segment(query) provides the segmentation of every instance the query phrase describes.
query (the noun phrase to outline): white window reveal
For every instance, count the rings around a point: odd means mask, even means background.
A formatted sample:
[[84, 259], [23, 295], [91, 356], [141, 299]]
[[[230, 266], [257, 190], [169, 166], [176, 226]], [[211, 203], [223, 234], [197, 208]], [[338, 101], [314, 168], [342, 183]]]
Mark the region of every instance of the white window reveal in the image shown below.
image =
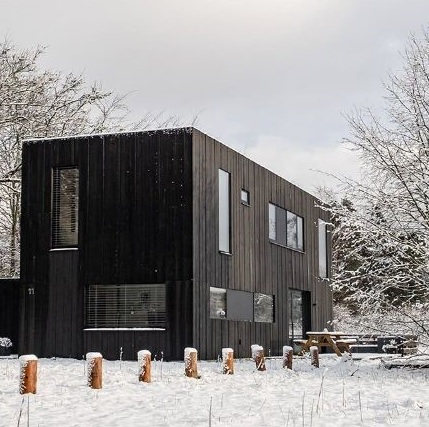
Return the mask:
[[328, 269], [327, 246], [327, 223], [320, 218], [318, 221], [318, 241], [319, 263], [319, 277], [324, 278], [328, 278]]
[[250, 206], [250, 194], [248, 190], [242, 189], [241, 192], [241, 203], [245, 205]]
[[219, 251], [221, 252], [230, 253], [230, 211], [230, 174], [222, 169], [219, 169], [219, 238]]

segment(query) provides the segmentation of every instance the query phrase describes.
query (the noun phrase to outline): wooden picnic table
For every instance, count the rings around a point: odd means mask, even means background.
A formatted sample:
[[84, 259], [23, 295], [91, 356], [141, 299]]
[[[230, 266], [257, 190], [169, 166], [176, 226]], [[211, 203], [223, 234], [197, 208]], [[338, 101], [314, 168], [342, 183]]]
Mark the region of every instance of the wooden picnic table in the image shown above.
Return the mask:
[[356, 343], [356, 339], [346, 339], [347, 335], [343, 332], [327, 331], [310, 331], [306, 333], [308, 337], [303, 343], [302, 350], [304, 352], [309, 350], [311, 346], [316, 346], [320, 349], [323, 347], [328, 347], [332, 349], [338, 356], [342, 356], [341, 350], [346, 351], [350, 354], [350, 345]]

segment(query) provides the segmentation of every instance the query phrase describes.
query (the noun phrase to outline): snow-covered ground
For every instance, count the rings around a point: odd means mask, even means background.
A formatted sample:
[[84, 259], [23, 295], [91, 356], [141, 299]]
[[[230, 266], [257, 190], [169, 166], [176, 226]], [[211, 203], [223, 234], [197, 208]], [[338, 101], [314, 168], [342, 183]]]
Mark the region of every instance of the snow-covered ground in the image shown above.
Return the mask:
[[292, 371], [284, 370], [280, 359], [267, 359], [267, 370], [263, 372], [256, 371], [251, 360], [236, 360], [234, 375], [222, 375], [219, 362], [199, 362], [200, 380], [184, 377], [184, 363], [156, 361], [152, 365], [152, 384], [139, 383], [137, 362], [103, 361], [103, 390], [92, 390], [86, 386], [86, 362], [72, 359], [39, 359], [38, 394], [21, 396], [18, 391], [20, 366], [18, 359], [0, 358], [0, 426], [19, 426], [122, 426], [296, 426], [424, 426], [429, 425], [429, 394], [428, 389], [429, 369], [385, 369], [379, 359], [363, 355], [360, 361], [355, 354], [352, 360], [328, 354], [320, 356], [320, 369], [310, 367], [310, 358], [295, 358]]

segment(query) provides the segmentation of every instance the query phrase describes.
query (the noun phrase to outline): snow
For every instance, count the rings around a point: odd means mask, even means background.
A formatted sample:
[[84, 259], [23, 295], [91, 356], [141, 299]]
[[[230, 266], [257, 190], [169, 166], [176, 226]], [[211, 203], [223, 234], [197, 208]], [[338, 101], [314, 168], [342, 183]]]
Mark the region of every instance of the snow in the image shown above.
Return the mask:
[[222, 363], [213, 361], [199, 361], [201, 380], [184, 377], [183, 362], [152, 361], [152, 384], [138, 382], [137, 361], [103, 361], [103, 390], [93, 390], [86, 386], [86, 361], [70, 359], [39, 359], [37, 394], [23, 396], [18, 393], [20, 367], [18, 358], [0, 358], [0, 426], [17, 426], [21, 410], [21, 425], [27, 425], [27, 407], [30, 411], [30, 426], [47, 427], [62, 426], [71, 427], [101, 425], [106, 426], [208, 426], [211, 411], [211, 426], [297, 426], [319, 427], [326, 426], [426, 426], [429, 422], [429, 403], [427, 397], [428, 369], [384, 369], [380, 358], [374, 359], [369, 355], [353, 356], [352, 360], [322, 353], [319, 370], [311, 366], [309, 357], [294, 358], [292, 371], [283, 369], [281, 358], [266, 360], [266, 372], [258, 372], [250, 359], [236, 361], [234, 375], [222, 375]]
[[227, 356], [231, 353], [234, 353], [233, 349], [231, 348], [222, 348], [222, 358], [225, 359], [229, 357]]
[[28, 355], [23, 355], [19, 357], [19, 361], [24, 365], [29, 361], [31, 361], [38, 360], [37, 356], [33, 355], [34, 354], [30, 354]]
[[86, 360], [91, 360], [97, 358], [102, 358], [102, 354], [98, 352], [88, 352], [86, 355]]

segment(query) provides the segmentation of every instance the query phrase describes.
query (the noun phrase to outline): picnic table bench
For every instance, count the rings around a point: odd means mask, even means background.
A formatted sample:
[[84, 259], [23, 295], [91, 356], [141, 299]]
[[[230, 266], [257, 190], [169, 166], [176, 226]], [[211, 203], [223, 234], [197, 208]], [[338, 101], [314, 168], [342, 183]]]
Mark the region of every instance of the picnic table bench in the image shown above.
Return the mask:
[[322, 331], [308, 331], [307, 334], [307, 339], [302, 341], [302, 352], [308, 351], [311, 346], [316, 346], [320, 349], [323, 347], [332, 349], [338, 356], [342, 356], [342, 352], [346, 352], [350, 353], [350, 345], [351, 345], [357, 342], [354, 338], [347, 338], [350, 337], [342, 332]]

